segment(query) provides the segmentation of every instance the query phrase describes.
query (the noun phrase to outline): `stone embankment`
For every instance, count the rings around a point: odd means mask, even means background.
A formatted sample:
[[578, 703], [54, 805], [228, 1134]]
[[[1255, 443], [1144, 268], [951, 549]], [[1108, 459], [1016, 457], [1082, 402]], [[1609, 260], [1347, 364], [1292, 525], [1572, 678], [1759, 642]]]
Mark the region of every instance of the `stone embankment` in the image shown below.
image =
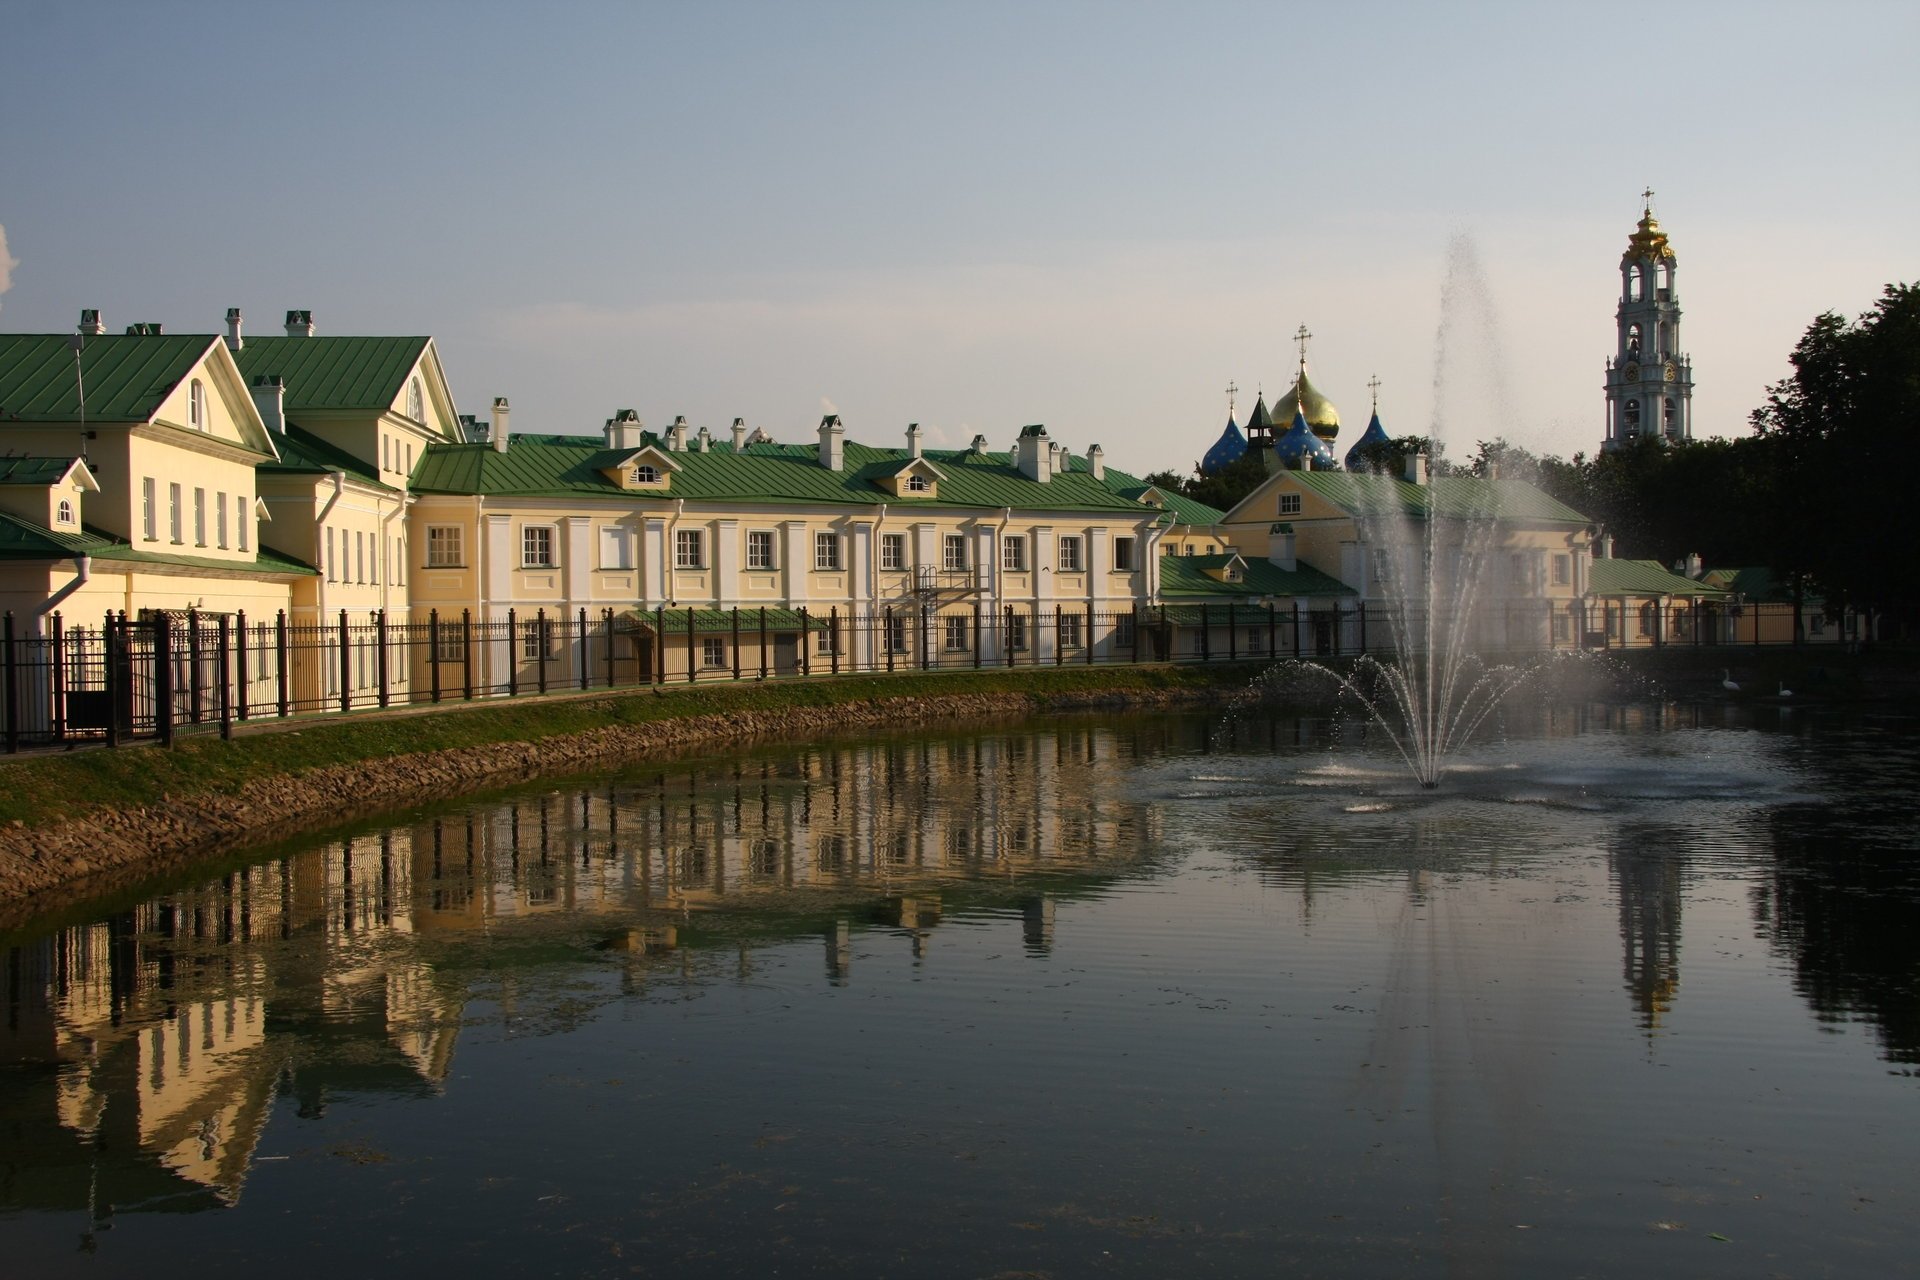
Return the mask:
[[794, 742], [845, 732], [1012, 719], [1055, 711], [1196, 706], [1224, 696], [1218, 689], [1030, 693], [996, 692], [884, 698], [834, 705], [703, 714], [607, 727], [535, 740], [383, 757], [253, 780], [232, 793], [199, 793], [123, 810], [101, 810], [39, 827], [0, 827], [0, 928], [233, 850], [240, 841], [260, 842], [377, 813], [442, 800], [545, 776], [587, 773], [649, 758], [751, 741]]

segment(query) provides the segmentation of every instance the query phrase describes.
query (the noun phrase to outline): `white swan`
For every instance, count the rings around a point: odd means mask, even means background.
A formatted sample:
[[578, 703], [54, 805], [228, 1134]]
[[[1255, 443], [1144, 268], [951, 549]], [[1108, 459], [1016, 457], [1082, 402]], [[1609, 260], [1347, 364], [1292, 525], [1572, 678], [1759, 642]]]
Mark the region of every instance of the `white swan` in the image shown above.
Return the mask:
[[1779, 698], [1786, 699], [1793, 697], [1793, 691], [1789, 690], [1782, 681], [1779, 685], [1777, 695]]
[[1731, 679], [1730, 670], [1723, 668], [1723, 679], [1721, 683], [1722, 688], [1730, 692], [1739, 692], [1741, 687], [1739, 684]]

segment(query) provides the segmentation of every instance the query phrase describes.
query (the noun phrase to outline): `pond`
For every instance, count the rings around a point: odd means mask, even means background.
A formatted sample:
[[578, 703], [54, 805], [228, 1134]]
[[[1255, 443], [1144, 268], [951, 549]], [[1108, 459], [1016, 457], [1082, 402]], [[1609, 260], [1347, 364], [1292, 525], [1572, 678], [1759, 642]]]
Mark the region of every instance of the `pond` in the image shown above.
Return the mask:
[[1651, 703], [1516, 711], [1434, 791], [1420, 791], [1360, 725], [1278, 716], [1131, 716], [767, 749], [465, 801], [250, 856], [160, 891], [2, 939], [7, 1012], [0, 1048], [0, 1251], [11, 1274], [331, 1276], [454, 1268], [471, 1275], [1491, 1275], [1889, 1275], [1915, 1272], [1920, 1218], [1920, 840], [1911, 821], [1920, 750], [1912, 719]]

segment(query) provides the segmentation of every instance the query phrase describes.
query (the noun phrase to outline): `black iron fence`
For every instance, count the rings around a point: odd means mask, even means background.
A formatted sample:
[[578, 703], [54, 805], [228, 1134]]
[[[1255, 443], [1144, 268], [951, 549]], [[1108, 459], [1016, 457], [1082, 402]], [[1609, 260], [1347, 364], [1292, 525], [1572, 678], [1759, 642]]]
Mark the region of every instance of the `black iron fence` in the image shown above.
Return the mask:
[[[1221, 662], [1393, 652], [1403, 640], [1417, 648], [1454, 622], [1452, 615], [1344, 600], [1315, 604], [1174, 604], [1113, 611], [1063, 605], [975, 605], [934, 609], [911, 604], [866, 611], [759, 608], [501, 612], [492, 617], [339, 613], [328, 619], [162, 612], [108, 615], [97, 624], [69, 622], [57, 613], [25, 623], [8, 612], [0, 639], [0, 705], [6, 749], [76, 742], [171, 741], [174, 733], [292, 715], [650, 685], [896, 672], [1153, 662]], [[1789, 604], [1688, 605], [1592, 600], [1512, 602], [1481, 611], [1465, 629], [1465, 640], [1484, 652], [1848, 642], [1857, 638], [1852, 620], [1833, 622]]]

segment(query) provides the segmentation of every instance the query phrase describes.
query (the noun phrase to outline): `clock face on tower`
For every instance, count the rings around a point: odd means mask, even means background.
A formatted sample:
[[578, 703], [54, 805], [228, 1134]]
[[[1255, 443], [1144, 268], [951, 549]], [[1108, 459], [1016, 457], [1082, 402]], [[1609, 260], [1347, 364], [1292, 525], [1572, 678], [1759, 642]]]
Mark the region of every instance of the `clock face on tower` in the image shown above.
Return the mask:
[[1665, 365], [1664, 372], [1664, 376], [1665, 380], [1670, 382], [1676, 380], [1676, 366], [1670, 362]]
[[1629, 362], [1623, 367], [1622, 371], [1623, 379], [1627, 381], [1633, 381], [1638, 379], [1640, 375], [1640, 368], [1636, 362]]

